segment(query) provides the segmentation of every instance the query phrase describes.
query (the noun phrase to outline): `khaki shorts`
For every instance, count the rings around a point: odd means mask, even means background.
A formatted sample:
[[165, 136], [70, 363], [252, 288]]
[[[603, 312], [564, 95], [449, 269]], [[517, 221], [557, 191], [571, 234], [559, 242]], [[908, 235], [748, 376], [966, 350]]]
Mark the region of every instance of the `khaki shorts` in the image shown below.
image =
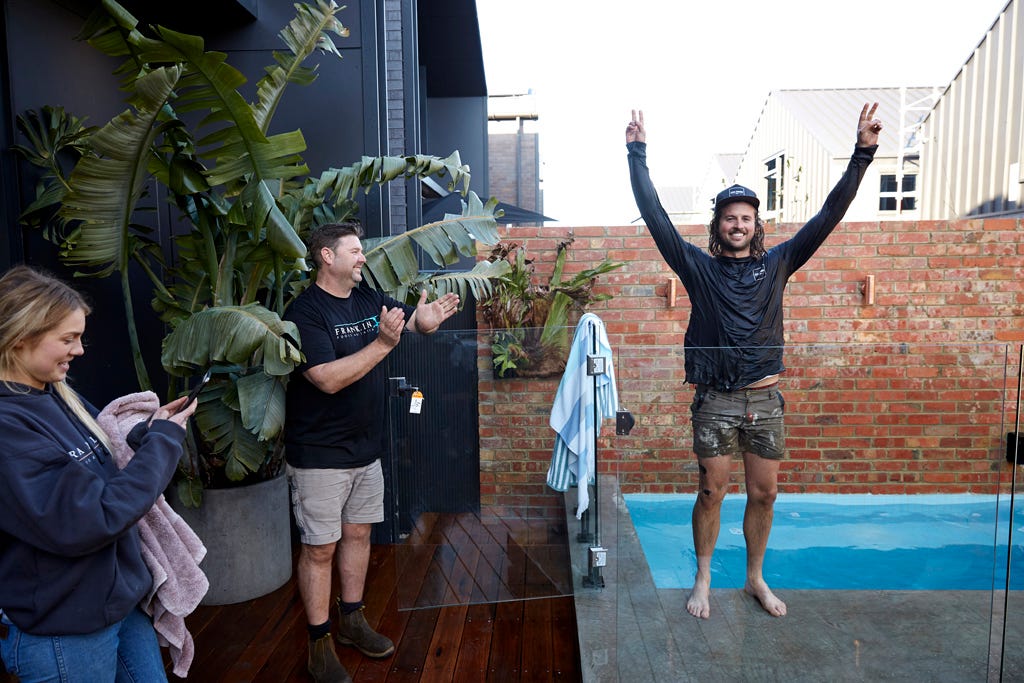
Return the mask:
[[778, 460], [785, 456], [785, 433], [783, 421], [785, 401], [776, 385], [762, 389], [742, 390], [731, 392], [722, 392], [710, 388], [698, 387], [691, 406], [694, 450], [699, 458], [752, 453], [764, 458]]
[[349, 469], [314, 469], [287, 467], [286, 472], [289, 480], [294, 517], [300, 533], [301, 543], [308, 545], [322, 545], [336, 542], [342, 537], [342, 524], [370, 524], [383, 521], [384, 483], [380, 460], [364, 467]]

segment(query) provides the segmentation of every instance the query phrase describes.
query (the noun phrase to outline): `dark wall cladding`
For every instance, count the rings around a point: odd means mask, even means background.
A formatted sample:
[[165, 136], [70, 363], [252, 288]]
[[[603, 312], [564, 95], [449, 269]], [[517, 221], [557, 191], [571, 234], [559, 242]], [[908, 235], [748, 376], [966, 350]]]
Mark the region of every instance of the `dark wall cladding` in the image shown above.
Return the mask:
[[[116, 275], [102, 279], [78, 278], [58, 261], [57, 248], [44, 240], [36, 230], [19, 225], [18, 213], [34, 199], [37, 170], [9, 151], [12, 144], [26, 142], [19, 136], [11, 137], [14, 117], [47, 105], [59, 106], [93, 126], [101, 126], [129, 106], [113, 72], [120, 62], [75, 39], [97, 2], [85, 0], [4, 0], [4, 80], [0, 82], [0, 107], [11, 123], [2, 132], [4, 245], [0, 252], [0, 271], [19, 261], [41, 266], [70, 281], [87, 295], [94, 306], [85, 335], [89, 344], [85, 355], [73, 363], [71, 379], [98, 408], [118, 396], [137, 391], [138, 383], [131, 358], [122, 292]], [[290, 85], [273, 121], [271, 133], [301, 129], [308, 148], [303, 156], [312, 174], [357, 162], [364, 154], [376, 154], [363, 135], [365, 108], [376, 109], [375, 93], [364, 91], [364, 68], [373, 68], [374, 55], [362, 52], [363, 1], [355, 0], [338, 14], [339, 20], [352, 31], [349, 39], [334, 38], [343, 59], [315, 52], [309, 64], [317, 66], [318, 78], [311, 86]], [[247, 0], [187, 0], [167, 10], [166, 3], [125, 0], [122, 4], [145, 25], [156, 23], [204, 37], [207, 49], [228, 52], [227, 62], [245, 75], [248, 81], [241, 89], [244, 98], [252, 100], [264, 67], [273, 63], [272, 51], [284, 47], [278, 34], [295, 16], [294, 3]], [[151, 308], [152, 286], [148, 278], [133, 265], [129, 269], [135, 318], [148, 371], [157, 394], [164, 395], [166, 389], [160, 362], [160, 348], [165, 329]], [[180, 219], [172, 213], [160, 188], [152, 186], [135, 219], [153, 229], [149, 236], [163, 246], [167, 260], [176, 258], [170, 247], [170, 235], [183, 229]], [[379, 205], [360, 197], [361, 211], [370, 223], [379, 223]]]

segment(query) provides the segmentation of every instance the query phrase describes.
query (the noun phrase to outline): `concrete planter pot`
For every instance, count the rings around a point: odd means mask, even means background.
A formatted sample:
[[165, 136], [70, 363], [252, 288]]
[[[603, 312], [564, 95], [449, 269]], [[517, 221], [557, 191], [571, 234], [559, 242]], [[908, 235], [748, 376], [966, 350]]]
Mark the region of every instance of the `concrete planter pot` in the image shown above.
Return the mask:
[[200, 566], [208, 577], [210, 588], [201, 605], [222, 605], [243, 602], [268, 594], [285, 584], [292, 575], [291, 531], [288, 480], [283, 474], [271, 480], [237, 488], [203, 490], [203, 504], [198, 508], [185, 507], [176, 496], [172, 486], [169, 498], [173, 507], [202, 540], [208, 551]]

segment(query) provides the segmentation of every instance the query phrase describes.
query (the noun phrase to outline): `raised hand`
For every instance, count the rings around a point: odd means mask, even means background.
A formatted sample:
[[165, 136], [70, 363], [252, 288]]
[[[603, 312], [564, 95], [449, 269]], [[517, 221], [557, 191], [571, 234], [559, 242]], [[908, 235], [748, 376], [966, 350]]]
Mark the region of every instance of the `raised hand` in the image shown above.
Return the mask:
[[857, 133], [857, 146], [862, 147], [872, 146], [878, 144], [878, 135], [882, 129], [882, 122], [874, 116], [878, 107], [878, 102], [871, 104], [865, 103], [860, 114]]
[[452, 293], [448, 293], [429, 303], [425, 302], [429, 293], [423, 289], [415, 313], [415, 323], [417, 331], [424, 333], [430, 333], [437, 329], [442, 323], [457, 312], [460, 301], [459, 295]]
[[627, 144], [631, 142], [646, 142], [646, 132], [644, 124], [644, 116], [642, 110], [632, 110], [632, 119], [626, 128], [626, 140]]

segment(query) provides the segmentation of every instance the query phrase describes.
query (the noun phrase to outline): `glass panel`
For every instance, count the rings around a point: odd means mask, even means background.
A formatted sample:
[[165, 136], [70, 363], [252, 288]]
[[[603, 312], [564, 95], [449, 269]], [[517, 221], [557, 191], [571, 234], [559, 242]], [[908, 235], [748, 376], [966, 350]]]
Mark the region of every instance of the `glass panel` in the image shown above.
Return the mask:
[[[405, 377], [390, 400], [392, 420], [390, 432], [394, 499], [389, 521], [394, 529], [398, 605], [400, 611], [463, 604], [496, 603], [571, 595], [574, 589], [569, 546], [579, 523], [569, 509], [578, 494], [574, 486], [563, 492], [546, 484], [555, 438], [549, 420], [568, 350], [556, 350], [541, 359], [531, 344], [540, 338], [540, 330], [523, 330], [519, 336], [529, 348], [530, 366], [521, 358], [516, 368], [497, 378], [492, 362], [491, 332], [442, 331], [430, 336], [406, 335], [388, 363], [392, 377]], [[422, 393], [420, 413], [411, 413], [413, 392]], [[614, 429], [614, 421], [604, 420], [604, 429]], [[567, 344], [574, 329], [566, 329]], [[496, 334], [507, 340], [506, 330]]]
[[1013, 475], [1000, 491], [1002, 503], [1000, 510], [1006, 509], [1011, 512], [1000, 527], [999, 543], [1004, 543], [1012, 550], [1001, 560], [1006, 562], [1006, 582], [1003, 586], [997, 582], [993, 595], [993, 614], [990, 650], [990, 680], [1024, 680], [1024, 656], [1017, 645], [1024, 636], [1024, 548], [1024, 481], [1020, 478], [1024, 461], [1024, 439], [1019, 438], [1023, 428], [1021, 402], [1022, 374], [1024, 370], [1024, 345], [1017, 350], [1017, 357], [1012, 359], [1008, 374], [1011, 379], [1007, 383], [1007, 402], [1010, 407], [1003, 452]]
[[[499, 602], [480, 618], [498, 618], [523, 600], [572, 598], [584, 676], [613, 679], [674, 680], [680, 677], [742, 680], [753, 670], [779, 679], [800, 678], [812, 660], [821, 679], [844, 679], [853, 666], [865, 680], [886, 678], [988, 680], [1021, 678], [1024, 662], [1014, 646], [1023, 632], [1024, 505], [1017, 500], [1015, 470], [1005, 463], [1006, 433], [1018, 431], [1020, 362], [1001, 344], [940, 344], [788, 345], [781, 389], [786, 408], [787, 454], [780, 466], [778, 498], [764, 562], [764, 578], [789, 612], [778, 627], [767, 628], [759, 602], [745, 592], [744, 483], [742, 459], [734, 459], [712, 566], [709, 619], [692, 618], [686, 608], [696, 566], [690, 521], [700, 474], [692, 450], [690, 407], [694, 391], [684, 380], [682, 349], [658, 345], [615, 348], [609, 367], [616, 379], [620, 411], [631, 415], [636, 426], [616, 434], [616, 420], [603, 417], [596, 445], [598, 475], [587, 512], [577, 520], [578, 487], [556, 492], [546, 481], [555, 437], [548, 420], [563, 372], [529, 353], [535, 370], [523, 366], [503, 379], [494, 378], [489, 332], [459, 331], [405, 338], [388, 366], [399, 380], [393, 383], [388, 522], [394, 531], [394, 565], [377, 569], [395, 583], [399, 610]], [[413, 386], [423, 394], [421, 413], [410, 413]]]
[[885, 193], [891, 193], [896, 192], [897, 189], [896, 176], [892, 174], [884, 174], [880, 176], [880, 192]]
[[[1007, 580], [1006, 563], [1019, 564], [1024, 556], [1019, 540], [1007, 549], [1009, 472], [1003, 463], [1004, 433], [1014, 410], [1007, 347], [1000, 345], [892, 345], [788, 346], [781, 389], [785, 397], [788, 452], [781, 464], [774, 522], [764, 562], [764, 577], [789, 614], [774, 627], [755, 599], [745, 593], [744, 484], [742, 459], [734, 459], [713, 561], [709, 619], [692, 618], [685, 610], [696, 567], [690, 517], [698, 484], [688, 411], [693, 392], [681, 383], [682, 350], [659, 347], [621, 349], [620, 395], [630, 402], [638, 423], [630, 437], [616, 437], [618, 461], [617, 485], [624, 501], [617, 509], [615, 560], [620, 584], [607, 586], [618, 604], [614, 672], [623, 680], [750, 680], [752, 671], [777, 681], [806, 677], [807, 661], [814, 662], [816, 678], [846, 680], [854, 669], [862, 679], [943, 680], [953, 672], [959, 680], [995, 680], [1003, 649], [991, 635], [1002, 630], [992, 603]], [[588, 662], [586, 625], [580, 623], [581, 658]], [[1009, 593], [1018, 596], [1021, 582], [1014, 580]], [[1022, 632], [1007, 628], [1008, 644]], [[1010, 679], [1021, 674], [1019, 656]], [[1007, 615], [1017, 616], [1011, 599]], [[957, 649], [935, 644], [957, 642]]]

